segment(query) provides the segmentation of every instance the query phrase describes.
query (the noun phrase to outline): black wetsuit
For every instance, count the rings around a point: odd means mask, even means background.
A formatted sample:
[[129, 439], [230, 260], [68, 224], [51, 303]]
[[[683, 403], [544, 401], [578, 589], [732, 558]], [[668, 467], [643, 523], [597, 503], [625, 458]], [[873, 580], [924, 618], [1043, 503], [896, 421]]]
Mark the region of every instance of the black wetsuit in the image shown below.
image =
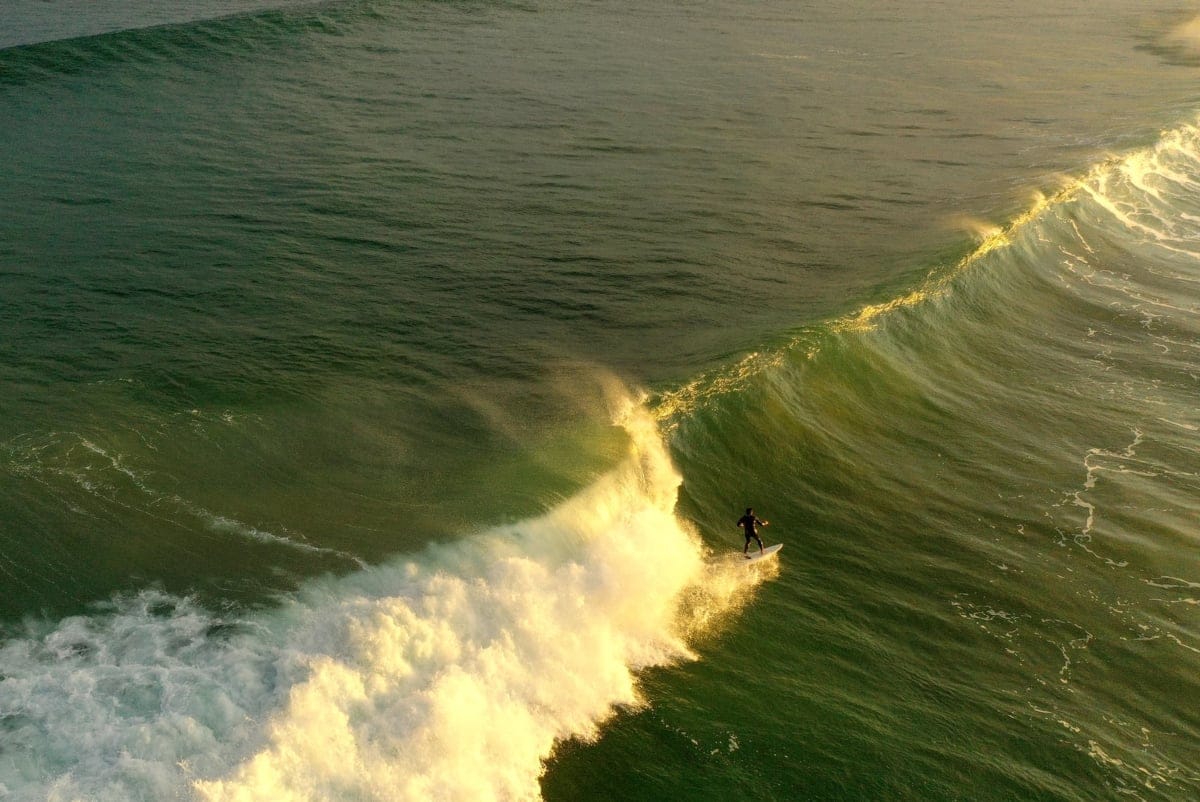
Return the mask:
[[763, 525], [763, 522], [752, 515], [748, 514], [741, 517], [736, 524], [744, 528], [745, 538], [745, 544], [744, 551], [748, 547], [752, 539], [758, 542], [761, 551], [763, 547], [763, 544], [755, 529], [756, 525]]

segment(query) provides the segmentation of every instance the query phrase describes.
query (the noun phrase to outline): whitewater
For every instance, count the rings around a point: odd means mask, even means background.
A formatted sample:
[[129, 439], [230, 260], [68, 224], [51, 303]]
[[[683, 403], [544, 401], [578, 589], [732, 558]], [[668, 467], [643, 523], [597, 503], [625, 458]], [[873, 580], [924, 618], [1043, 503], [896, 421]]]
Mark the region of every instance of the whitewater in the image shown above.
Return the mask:
[[688, 643], [731, 612], [770, 571], [711, 556], [691, 527], [673, 515], [679, 478], [646, 409], [627, 402], [619, 418], [629, 437], [629, 456], [613, 473], [543, 516], [505, 526], [346, 576], [315, 581], [271, 611], [236, 617], [217, 616], [187, 599], [149, 590], [61, 622], [31, 624], [0, 646], [0, 710], [5, 710], [4, 792], [18, 799], [115, 800], [176, 798], [183, 792], [211, 800], [431, 799], [537, 799], [543, 763], [559, 740], [593, 738], [617, 706], [641, 706], [636, 676], [641, 669], [696, 658]]

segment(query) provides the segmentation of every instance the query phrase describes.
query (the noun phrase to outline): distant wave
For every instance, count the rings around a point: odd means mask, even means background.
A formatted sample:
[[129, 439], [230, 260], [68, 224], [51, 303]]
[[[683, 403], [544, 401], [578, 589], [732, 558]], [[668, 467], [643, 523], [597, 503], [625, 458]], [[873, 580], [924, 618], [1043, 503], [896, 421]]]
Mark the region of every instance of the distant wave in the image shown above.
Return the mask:
[[287, 45], [304, 33], [335, 33], [342, 26], [376, 14], [364, 4], [288, 3], [262, 1], [228, 5], [222, 13], [203, 14], [203, 9], [188, 9], [193, 13], [185, 18], [100, 19], [50, 31], [34, 32], [22, 39], [0, 39], [0, 85], [19, 85], [60, 75], [87, 74], [111, 64], [151, 65], [165, 63], [201, 66], [210, 63], [214, 53], [229, 58]]

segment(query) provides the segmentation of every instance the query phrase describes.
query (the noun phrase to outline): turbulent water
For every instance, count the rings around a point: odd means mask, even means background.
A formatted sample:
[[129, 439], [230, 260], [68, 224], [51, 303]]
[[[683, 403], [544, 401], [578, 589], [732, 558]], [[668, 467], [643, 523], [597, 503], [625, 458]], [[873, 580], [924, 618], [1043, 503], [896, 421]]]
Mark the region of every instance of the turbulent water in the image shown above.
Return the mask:
[[[977, 9], [939, 2], [621, 4], [449, 2], [18, 3], [0, 17], [0, 489], [0, 800], [1193, 799], [1200, 795], [1200, 412], [1200, 22], [1182, 2], [1000, 3]], [[735, 520], [753, 504], [780, 558], [747, 566]]]

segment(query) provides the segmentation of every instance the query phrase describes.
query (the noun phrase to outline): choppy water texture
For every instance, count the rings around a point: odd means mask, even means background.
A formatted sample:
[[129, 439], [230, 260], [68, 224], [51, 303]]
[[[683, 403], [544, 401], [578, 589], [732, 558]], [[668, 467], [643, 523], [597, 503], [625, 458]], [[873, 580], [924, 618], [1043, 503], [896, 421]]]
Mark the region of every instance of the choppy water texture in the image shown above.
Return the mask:
[[[601, 5], [561, 3], [220, 3], [7, 4], [0, 16], [0, 300], [0, 796], [12, 800], [689, 799], [1193, 799], [1200, 793], [1199, 624], [1200, 370], [1200, 25], [1187, 4], [1106, 2], [1065, 9], [1022, 1], [984, 10], [939, 3]], [[781, 558], [747, 567], [734, 521], [752, 503]]]

